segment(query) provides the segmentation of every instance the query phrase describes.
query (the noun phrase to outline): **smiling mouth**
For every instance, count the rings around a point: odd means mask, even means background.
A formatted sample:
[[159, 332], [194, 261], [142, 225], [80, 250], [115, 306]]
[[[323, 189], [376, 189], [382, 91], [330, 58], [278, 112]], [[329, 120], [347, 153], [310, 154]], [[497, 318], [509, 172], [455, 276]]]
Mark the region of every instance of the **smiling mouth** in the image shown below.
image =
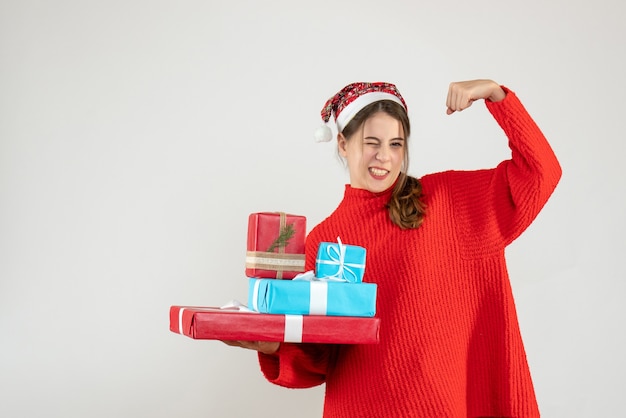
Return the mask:
[[383, 177], [390, 172], [387, 170], [376, 168], [371, 167], [370, 166], [369, 171], [373, 176], [378, 177]]

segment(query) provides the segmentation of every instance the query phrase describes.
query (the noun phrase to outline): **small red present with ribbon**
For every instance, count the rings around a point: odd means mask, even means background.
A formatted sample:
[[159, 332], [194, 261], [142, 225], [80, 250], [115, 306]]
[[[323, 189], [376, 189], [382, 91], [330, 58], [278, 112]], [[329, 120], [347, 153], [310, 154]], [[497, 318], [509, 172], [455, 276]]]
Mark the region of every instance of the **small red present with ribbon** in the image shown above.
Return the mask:
[[245, 273], [247, 277], [256, 278], [291, 279], [300, 273], [304, 272], [305, 258], [306, 217], [282, 212], [258, 212], [249, 215], [248, 226], [246, 265]]

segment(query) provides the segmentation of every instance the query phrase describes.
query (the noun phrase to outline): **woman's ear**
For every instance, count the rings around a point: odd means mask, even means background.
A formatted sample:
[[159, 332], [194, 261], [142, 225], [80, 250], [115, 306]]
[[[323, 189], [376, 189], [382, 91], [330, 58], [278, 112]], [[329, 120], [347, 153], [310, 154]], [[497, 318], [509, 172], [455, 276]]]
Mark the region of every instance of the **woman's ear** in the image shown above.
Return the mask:
[[343, 134], [340, 132], [337, 136], [337, 141], [338, 151], [341, 156], [345, 158], [347, 154], [347, 140]]

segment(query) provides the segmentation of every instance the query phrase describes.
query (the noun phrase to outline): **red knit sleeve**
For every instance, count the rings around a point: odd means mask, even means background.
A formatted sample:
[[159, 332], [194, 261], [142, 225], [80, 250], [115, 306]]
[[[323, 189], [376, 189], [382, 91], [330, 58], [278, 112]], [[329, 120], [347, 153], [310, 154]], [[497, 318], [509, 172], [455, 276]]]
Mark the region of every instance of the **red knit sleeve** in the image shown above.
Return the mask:
[[259, 361], [262, 373], [268, 381], [277, 385], [292, 388], [307, 388], [319, 385], [325, 382], [327, 366], [330, 358], [333, 354], [333, 345], [319, 344], [302, 344], [282, 343], [278, 352], [274, 355], [266, 355], [259, 352]]
[[503, 86], [507, 94], [506, 98], [499, 102], [485, 102], [488, 109], [501, 127], [508, 139], [511, 152], [511, 158], [502, 162], [494, 169], [469, 172], [452, 172], [449, 177], [458, 232], [466, 256], [482, 256], [492, 251], [500, 251], [520, 235], [534, 220], [553, 192], [561, 176], [561, 167], [552, 149], [543, 134], [514, 93]]

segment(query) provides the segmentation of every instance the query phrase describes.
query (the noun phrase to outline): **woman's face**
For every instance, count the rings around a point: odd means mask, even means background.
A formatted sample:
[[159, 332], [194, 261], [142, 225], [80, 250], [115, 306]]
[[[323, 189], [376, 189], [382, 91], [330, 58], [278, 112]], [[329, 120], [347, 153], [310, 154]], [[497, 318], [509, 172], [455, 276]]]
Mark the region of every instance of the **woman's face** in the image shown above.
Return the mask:
[[362, 128], [353, 134], [351, 138], [346, 139], [341, 133], [338, 137], [338, 147], [340, 155], [346, 159], [348, 165], [350, 177], [350, 183], [353, 188], [365, 189], [375, 193], [384, 191], [393, 185], [399, 175], [403, 163], [406, 143], [401, 122], [384, 112], [377, 112], [364, 122]]

